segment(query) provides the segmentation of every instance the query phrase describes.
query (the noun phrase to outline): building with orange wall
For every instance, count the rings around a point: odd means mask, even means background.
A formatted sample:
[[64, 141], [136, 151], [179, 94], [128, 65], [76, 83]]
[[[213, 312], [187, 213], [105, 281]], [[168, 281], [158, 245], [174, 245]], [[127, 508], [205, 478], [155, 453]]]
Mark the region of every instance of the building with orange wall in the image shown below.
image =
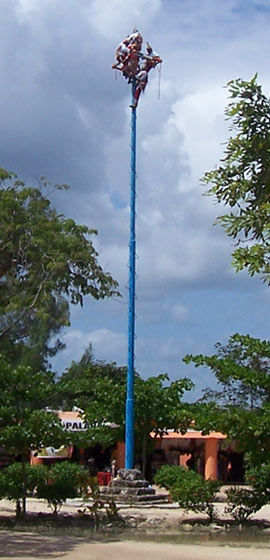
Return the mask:
[[214, 479], [218, 478], [218, 455], [220, 444], [227, 437], [219, 432], [212, 432], [208, 435], [204, 435], [199, 431], [190, 429], [184, 434], [179, 433], [169, 429], [168, 432], [161, 437], [156, 438], [155, 450], [164, 450], [164, 454], [169, 464], [176, 464], [195, 469], [206, 478], [210, 478]]
[[[153, 433], [151, 437], [155, 440], [150, 469], [150, 477], [164, 464], [178, 464], [195, 470], [206, 478], [219, 479], [225, 481], [241, 482], [243, 478], [243, 456], [235, 451], [235, 447], [227, 443], [225, 435], [219, 432], [212, 432], [208, 435], [204, 435], [198, 430], [190, 429], [184, 434], [168, 430], [166, 434], [159, 436]], [[60, 448], [53, 453], [53, 448], [48, 448], [48, 455], [45, 450], [32, 454], [31, 463], [51, 463], [58, 460], [70, 458], [84, 464], [90, 454], [100, 453], [103, 461], [102, 469], [106, 461], [108, 468], [112, 459], [116, 459], [118, 468], [124, 468], [125, 462], [125, 444], [119, 441], [106, 453], [106, 457], [102, 457], [102, 448], [97, 446], [82, 450], [76, 450], [72, 447], [64, 449]], [[79, 411], [59, 411], [58, 415], [64, 427], [73, 433], [87, 429]]]

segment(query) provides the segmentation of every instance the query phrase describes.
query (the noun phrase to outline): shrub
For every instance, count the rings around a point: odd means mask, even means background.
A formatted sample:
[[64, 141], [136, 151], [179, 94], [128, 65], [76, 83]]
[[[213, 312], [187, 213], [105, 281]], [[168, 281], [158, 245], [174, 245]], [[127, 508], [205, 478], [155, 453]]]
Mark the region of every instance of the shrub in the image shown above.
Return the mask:
[[242, 522], [246, 520], [264, 505], [270, 502], [270, 464], [266, 464], [259, 467], [250, 468], [247, 472], [246, 477], [246, 481], [250, 486], [250, 488], [231, 488], [227, 491], [228, 503], [226, 507], [226, 512], [230, 513], [237, 522]]
[[154, 477], [154, 481], [158, 486], [163, 487], [169, 490], [174, 486], [180, 484], [182, 479], [186, 476], [186, 473], [192, 471], [187, 471], [187, 469], [181, 466], [175, 465], [163, 465], [157, 472]]
[[206, 513], [210, 521], [214, 518], [214, 507], [213, 503], [215, 494], [220, 486], [220, 482], [216, 480], [206, 480], [200, 475], [191, 470], [187, 470], [185, 467], [164, 465], [157, 473], [154, 480], [157, 485], [162, 486], [168, 489], [173, 500], [178, 502], [181, 508], [193, 511], [196, 513]]
[[234, 519], [240, 523], [246, 521], [250, 516], [261, 508], [264, 503], [261, 495], [256, 492], [253, 488], [246, 488], [232, 487], [226, 491], [228, 502], [225, 508], [225, 512], [231, 514]]
[[23, 510], [22, 503], [28, 495], [32, 495], [34, 490], [40, 482], [45, 482], [47, 477], [47, 469], [45, 466], [41, 465], [30, 466], [29, 464], [13, 463], [2, 471], [0, 474], [0, 496], [16, 503], [16, 513], [18, 517]]
[[47, 471], [47, 479], [40, 482], [37, 486], [37, 497], [45, 499], [50, 507], [55, 515], [57, 513], [68, 498], [74, 498], [77, 496], [83, 485], [85, 486], [88, 476], [88, 472], [84, 470], [84, 468], [74, 463], [65, 461], [56, 463]]
[[179, 486], [172, 487], [170, 491], [172, 497], [174, 501], [178, 501], [180, 507], [184, 509], [190, 510], [196, 513], [205, 513], [211, 522], [213, 520], [215, 512], [213, 503], [215, 495], [221, 485], [219, 481], [210, 479], [206, 480], [200, 475], [192, 471], [187, 471], [187, 475], [183, 477]]
[[259, 467], [251, 468], [247, 471], [246, 478], [247, 483], [251, 485], [256, 493], [264, 500], [264, 504], [270, 503], [270, 464], [265, 464]]

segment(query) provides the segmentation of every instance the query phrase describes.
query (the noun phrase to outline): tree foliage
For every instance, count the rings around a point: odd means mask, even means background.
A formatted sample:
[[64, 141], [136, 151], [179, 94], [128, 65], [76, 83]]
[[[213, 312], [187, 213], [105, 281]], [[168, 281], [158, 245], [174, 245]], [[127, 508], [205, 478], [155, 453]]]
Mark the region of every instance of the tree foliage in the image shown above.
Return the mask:
[[[59, 351], [65, 348], [65, 344], [61, 340], [59, 335], [62, 328], [69, 325], [69, 305], [66, 299], [61, 296], [52, 298], [48, 298], [46, 312], [41, 317], [36, 313], [36, 309], [30, 311], [15, 325], [0, 339], [0, 352], [16, 367], [19, 365], [25, 365], [36, 371], [45, 370], [50, 366], [49, 360]], [[0, 323], [3, 329], [8, 325], [10, 326], [10, 314], [8, 317], [3, 314], [0, 319]]]
[[[83, 410], [83, 417], [87, 420], [88, 430], [79, 437], [109, 445], [118, 440], [124, 441], [126, 386], [126, 368], [118, 368], [103, 364], [102, 368], [99, 364], [96, 369], [86, 368], [84, 374], [79, 376], [73, 383], [69, 381], [68, 386], [69, 395], [73, 392], [73, 403]], [[168, 375], [164, 374], [144, 380], [136, 373], [134, 381], [135, 415], [134, 421], [135, 431], [135, 438], [138, 443], [139, 455], [142, 460], [143, 470], [145, 469], [147, 449], [147, 445], [150, 441], [150, 433], [161, 436], [169, 428], [185, 432], [192, 420], [192, 413], [189, 405], [182, 401], [184, 392], [193, 389], [193, 383], [186, 378], [169, 383]]]
[[21, 458], [23, 471], [24, 507], [25, 511], [26, 485], [26, 464], [29, 460], [30, 451], [53, 445], [58, 447], [62, 444], [70, 442], [70, 436], [62, 427], [57, 415], [46, 409], [55, 395], [56, 389], [53, 374], [48, 372], [36, 372], [25, 366], [13, 367], [0, 357], [0, 445], [13, 455]]
[[[75, 405], [83, 409], [89, 405], [89, 402], [99, 401], [98, 395], [103, 393], [103, 383], [110, 384], [110, 379], [113, 386], [121, 391], [121, 386], [125, 384], [126, 378], [126, 368], [118, 365], [114, 362], [107, 362], [100, 360], [96, 360], [93, 354], [91, 343], [86, 349], [78, 362], [72, 361], [69, 367], [62, 374], [59, 385], [59, 403], [62, 409], [70, 410]], [[103, 401], [99, 403], [103, 409]]]
[[227, 234], [235, 240], [237, 246], [233, 252], [233, 265], [237, 271], [245, 268], [251, 276], [258, 272], [269, 285], [270, 281], [270, 153], [270, 104], [269, 97], [263, 93], [262, 88], [257, 82], [257, 74], [249, 82], [241, 79], [232, 80], [227, 85], [231, 100], [225, 112], [227, 118], [231, 123], [232, 134], [227, 141], [225, 154], [218, 168], [206, 173], [202, 181], [210, 187], [206, 194], [213, 196], [218, 203], [222, 203], [231, 208], [229, 212], [218, 217], [217, 222], [223, 226]]
[[208, 402], [213, 401], [222, 405], [235, 405], [247, 408], [256, 408], [260, 406], [262, 402], [270, 402], [270, 342], [249, 336], [236, 333], [230, 337], [228, 342], [225, 346], [219, 343], [215, 344], [216, 352], [213, 356], [206, 356], [200, 355], [194, 356], [188, 355], [183, 359], [187, 363], [193, 362], [195, 367], [206, 366], [210, 368], [215, 375], [220, 389], [216, 391], [212, 389], [205, 389], [202, 402]]
[[147, 452], [147, 444], [149, 444], [149, 437], [151, 433], [156, 437], [161, 436], [169, 429], [173, 429], [185, 433], [189, 426], [192, 420], [192, 414], [190, 406], [186, 403], [183, 403], [183, 398], [185, 391], [189, 391], [193, 388], [193, 384], [190, 379], [185, 378], [169, 383], [169, 378], [167, 374], [160, 374], [160, 375], [146, 379], [139, 377], [135, 380], [134, 386], [135, 402], [135, 432], [140, 451], [142, 462], [142, 471], [145, 475]]
[[207, 391], [205, 399], [197, 403], [195, 418], [197, 426], [205, 434], [212, 430], [221, 431], [237, 444], [238, 450], [244, 452], [250, 465], [258, 465], [270, 460], [270, 404], [269, 400], [270, 390], [269, 362], [270, 342], [236, 334], [231, 337], [227, 346], [217, 345], [218, 353], [211, 356], [198, 355], [194, 356], [189, 355], [184, 358], [185, 363], [194, 363], [195, 367], [208, 366], [213, 371], [222, 387], [222, 392]]
[[30, 450], [39, 448], [47, 445], [62, 444], [67, 437], [56, 414], [46, 410], [55, 394], [56, 390], [56, 385], [52, 374], [48, 372], [36, 372], [25, 366], [20, 366], [15, 369], [0, 357], [0, 384], [1, 388], [0, 399], [0, 444], [9, 451], [28, 459]]
[[[97, 299], [118, 295], [117, 284], [110, 275], [102, 269], [98, 262], [98, 254], [90, 238], [98, 232], [83, 225], [77, 225], [75, 221], [60, 214], [51, 206], [51, 202], [42, 192], [49, 186], [44, 178], [41, 182], [41, 189], [28, 187], [13, 174], [0, 169], [0, 221], [1, 227], [0, 242], [0, 341], [3, 340], [2, 352], [8, 347], [12, 353], [12, 344], [18, 344], [18, 351], [22, 351], [23, 343], [36, 348], [36, 353], [43, 351], [47, 355], [53, 354], [60, 347], [58, 342], [51, 349], [47, 346], [49, 338], [54, 335], [64, 326], [69, 324], [68, 303], [83, 305], [84, 297], [89, 295]], [[56, 185], [58, 189], [67, 187]]]

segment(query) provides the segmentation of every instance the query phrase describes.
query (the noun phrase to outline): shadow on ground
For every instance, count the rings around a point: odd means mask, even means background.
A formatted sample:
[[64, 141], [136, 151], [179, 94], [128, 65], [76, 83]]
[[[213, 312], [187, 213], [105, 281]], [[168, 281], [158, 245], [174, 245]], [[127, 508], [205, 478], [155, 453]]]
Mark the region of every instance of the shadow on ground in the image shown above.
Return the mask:
[[[96, 538], [87, 538], [87, 539], [75, 537], [75, 538], [62, 535], [58, 536], [49, 536], [41, 534], [7, 531], [0, 531], [0, 558], [8, 559], [17, 558], [42, 559], [57, 559], [65, 556], [75, 550], [79, 546], [84, 543], [92, 543], [96, 542]], [[118, 539], [114, 538], [110, 540], [114, 542]], [[105, 542], [110, 542], [109, 537]]]

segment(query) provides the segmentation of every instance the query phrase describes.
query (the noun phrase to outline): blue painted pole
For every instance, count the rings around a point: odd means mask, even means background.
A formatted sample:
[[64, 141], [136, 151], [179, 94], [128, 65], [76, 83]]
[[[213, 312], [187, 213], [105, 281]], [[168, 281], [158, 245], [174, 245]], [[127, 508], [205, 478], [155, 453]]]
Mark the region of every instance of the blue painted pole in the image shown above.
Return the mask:
[[[129, 296], [128, 319], [128, 358], [127, 381], [126, 410], [125, 439], [125, 469], [132, 469], [134, 465], [134, 368], [135, 324], [135, 287], [136, 269], [135, 265], [136, 259], [136, 172], [136, 108], [132, 108], [131, 119], [131, 144], [130, 167], [130, 229], [129, 252]], [[133, 79], [132, 86], [132, 104], [134, 100], [135, 84], [135, 79]]]

